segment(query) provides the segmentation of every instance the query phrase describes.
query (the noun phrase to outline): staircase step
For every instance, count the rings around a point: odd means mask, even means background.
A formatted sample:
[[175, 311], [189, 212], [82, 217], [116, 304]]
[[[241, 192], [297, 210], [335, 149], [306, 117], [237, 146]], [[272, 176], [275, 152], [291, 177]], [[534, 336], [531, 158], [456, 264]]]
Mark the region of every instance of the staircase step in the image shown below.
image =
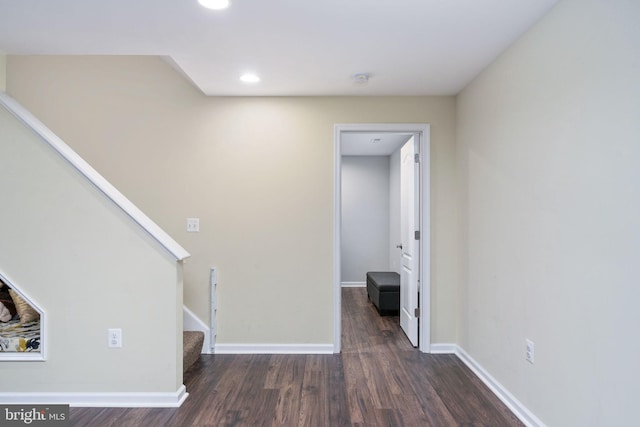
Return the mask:
[[183, 372], [186, 372], [199, 358], [201, 353], [204, 340], [204, 333], [201, 331], [183, 331]]

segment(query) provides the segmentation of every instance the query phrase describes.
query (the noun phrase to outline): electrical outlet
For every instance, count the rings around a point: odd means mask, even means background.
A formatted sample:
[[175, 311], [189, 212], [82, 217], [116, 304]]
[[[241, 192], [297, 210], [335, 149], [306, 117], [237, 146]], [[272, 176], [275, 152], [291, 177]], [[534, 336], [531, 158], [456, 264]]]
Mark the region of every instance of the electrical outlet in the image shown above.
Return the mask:
[[532, 364], [534, 364], [535, 351], [534, 342], [528, 339], [526, 339], [526, 357], [525, 355], [526, 360]]
[[114, 329], [108, 329], [108, 347], [111, 348], [122, 348], [122, 329], [116, 328]]
[[199, 218], [187, 218], [187, 232], [199, 232]]

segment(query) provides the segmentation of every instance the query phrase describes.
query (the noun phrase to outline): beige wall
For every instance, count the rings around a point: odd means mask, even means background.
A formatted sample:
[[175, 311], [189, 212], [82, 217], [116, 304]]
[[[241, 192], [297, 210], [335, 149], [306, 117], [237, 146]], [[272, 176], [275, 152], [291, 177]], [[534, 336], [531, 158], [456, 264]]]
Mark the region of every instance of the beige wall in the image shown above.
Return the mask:
[[[4, 108], [0, 106], [0, 168], [4, 176], [0, 181], [0, 194], [3, 206], [0, 210], [0, 272], [44, 310], [46, 362], [2, 362], [0, 393], [33, 392], [68, 392], [81, 393], [142, 392], [175, 393], [182, 384], [181, 295], [180, 266], [171, 255], [64, 160]], [[122, 328], [123, 349], [111, 349], [107, 347], [107, 328]]]
[[[457, 289], [455, 223], [454, 97], [354, 98], [206, 98], [160, 59], [149, 57], [8, 57], [8, 92], [25, 105], [193, 255], [185, 265], [185, 304], [204, 320], [209, 319], [209, 267], [218, 266], [218, 343], [299, 343], [332, 344], [333, 311], [332, 292], [333, 130], [334, 123], [371, 122], [426, 122], [432, 124], [432, 148], [433, 288], [432, 321], [434, 342], [456, 341]], [[185, 233], [185, 218], [200, 217], [200, 234]]]
[[[626, 1], [564, 0], [545, 18], [467, 87], [457, 98], [457, 152], [459, 165], [463, 258], [461, 346], [548, 426], [620, 426], [633, 424], [637, 414], [639, 341], [635, 339], [640, 321], [638, 276], [640, 247], [640, 25], [640, 3]], [[525, 362], [525, 337], [535, 341], [535, 365]]]

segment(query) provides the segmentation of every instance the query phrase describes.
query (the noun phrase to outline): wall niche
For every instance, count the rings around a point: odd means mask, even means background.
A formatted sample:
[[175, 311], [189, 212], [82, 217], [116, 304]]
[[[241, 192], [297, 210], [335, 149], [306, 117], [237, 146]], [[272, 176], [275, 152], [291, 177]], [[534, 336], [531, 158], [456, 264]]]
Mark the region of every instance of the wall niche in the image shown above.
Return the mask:
[[42, 310], [13, 283], [0, 273], [0, 361], [11, 360], [15, 361], [28, 360], [44, 360], [43, 341], [43, 322], [44, 318]]

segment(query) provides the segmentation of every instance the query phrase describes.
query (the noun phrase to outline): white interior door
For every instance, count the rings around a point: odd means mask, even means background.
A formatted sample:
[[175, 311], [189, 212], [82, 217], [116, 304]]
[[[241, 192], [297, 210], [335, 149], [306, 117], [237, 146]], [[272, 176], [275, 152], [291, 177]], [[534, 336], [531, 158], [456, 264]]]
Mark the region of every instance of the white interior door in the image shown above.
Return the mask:
[[419, 164], [416, 160], [419, 144], [415, 135], [401, 148], [401, 247], [401, 273], [400, 296], [400, 321], [401, 327], [414, 347], [418, 345], [418, 317], [416, 313], [418, 308], [419, 252], [419, 242], [416, 235], [419, 231]]

